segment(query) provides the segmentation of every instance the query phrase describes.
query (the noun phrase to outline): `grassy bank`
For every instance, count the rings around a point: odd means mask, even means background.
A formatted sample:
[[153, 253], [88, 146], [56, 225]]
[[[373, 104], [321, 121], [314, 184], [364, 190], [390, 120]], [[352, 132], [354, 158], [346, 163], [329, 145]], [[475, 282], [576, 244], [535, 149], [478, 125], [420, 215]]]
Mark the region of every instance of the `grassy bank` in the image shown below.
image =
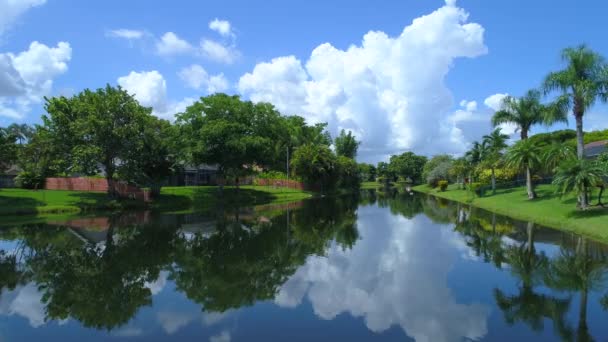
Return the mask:
[[215, 208], [221, 200], [221, 205], [250, 206], [264, 204], [276, 204], [297, 201], [311, 197], [310, 193], [298, 190], [256, 186], [243, 186], [238, 190], [233, 187], [226, 187], [221, 197], [217, 187], [210, 186], [206, 187], [166, 187], [162, 189], [160, 198], [150, 204], [129, 200], [112, 200], [104, 193], [46, 190], [0, 189], [0, 215], [6, 216], [27, 215], [35, 215], [39, 216], [79, 214], [92, 211], [107, 210], [139, 209], [176, 210], [202, 210]]
[[555, 192], [555, 187], [551, 185], [539, 185], [536, 190], [539, 198], [528, 201], [525, 187], [500, 190], [494, 195], [489, 194], [481, 198], [474, 196], [471, 192], [458, 189], [456, 185], [450, 185], [445, 193], [436, 189], [432, 189], [426, 185], [421, 185], [413, 188], [414, 191], [431, 194], [435, 196], [468, 204], [516, 219], [533, 222], [550, 227], [585, 235], [608, 243], [608, 209], [600, 208], [595, 208], [585, 211], [576, 210], [576, 199], [573, 195], [560, 198]]

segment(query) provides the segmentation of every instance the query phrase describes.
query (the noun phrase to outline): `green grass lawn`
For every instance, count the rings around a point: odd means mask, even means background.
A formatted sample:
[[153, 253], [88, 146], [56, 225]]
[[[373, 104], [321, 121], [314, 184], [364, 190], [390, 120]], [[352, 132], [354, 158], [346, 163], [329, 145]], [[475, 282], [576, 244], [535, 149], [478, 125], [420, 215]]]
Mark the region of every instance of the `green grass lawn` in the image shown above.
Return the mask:
[[363, 189], [375, 189], [379, 187], [379, 183], [377, 182], [372, 181], [370, 182], [362, 182], [360, 188]]
[[[470, 204], [477, 207], [525, 221], [530, 221], [550, 227], [582, 234], [603, 241], [608, 241], [608, 209], [596, 207], [586, 211], [576, 210], [576, 199], [574, 195], [565, 196], [561, 198], [556, 194], [554, 185], [540, 185], [535, 189], [539, 197], [534, 200], [528, 200], [525, 186], [511, 189], [497, 190], [496, 196], [488, 192], [483, 198], [477, 198], [469, 191], [461, 190], [455, 185], [450, 185], [447, 191], [442, 192], [424, 185], [413, 187], [415, 191], [421, 192], [456, 201]], [[595, 199], [591, 202], [595, 203]]]
[[0, 189], [0, 214], [5, 216], [28, 215], [46, 216], [59, 214], [63, 215], [76, 214], [90, 211], [147, 208], [162, 210], [211, 210], [220, 204], [228, 206], [250, 206], [264, 204], [272, 204], [298, 201], [313, 196], [308, 192], [291, 189], [256, 186], [242, 186], [239, 191], [233, 187], [226, 187], [222, 196], [220, 196], [218, 187], [209, 186], [207, 187], [167, 187], [163, 188], [159, 199], [148, 205], [136, 201], [124, 200], [117, 201], [109, 198], [105, 193], [47, 190]]

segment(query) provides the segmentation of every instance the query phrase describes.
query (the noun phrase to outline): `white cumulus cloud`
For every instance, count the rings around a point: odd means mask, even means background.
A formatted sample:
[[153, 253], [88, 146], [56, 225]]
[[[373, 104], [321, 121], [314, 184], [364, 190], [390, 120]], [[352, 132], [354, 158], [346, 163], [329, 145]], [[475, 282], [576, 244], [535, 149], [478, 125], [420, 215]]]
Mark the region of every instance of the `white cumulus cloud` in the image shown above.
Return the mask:
[[229, 45], [212, 40], [208, 39], [203, 39], [200, 44], [200, 51], [203, 56], [213, 61], [220, 63], [229, 64], [233, 64], [240, 57], [240, 53], [233, 44]]
[[447, 284], [449, 272], [467, 247], [453, 241], [462, 239], [458, 234], [439, 225], [433, 225], [427, 217], [417, 216], [410, 220], [398, 216], [386, 217], [380, 222], [374, 212], [375, 208], [361, 208], [358, 225], [361, 238], [351, 250], [345, 250], [336, 245], [332, 246], [324, 257], [312, 256], [282, 287], [274, 301], [281, 307], [296, 307], [306, 298], [310, 301], [315, 314], [322, 319], [330, 320], [342, 314], [349, 314], [355, 317], [362, 317], [368, 329], [374, 332], [383, 332], [394, 326], [398, 326], [408, 335], [418, 341], [453, 341], [482, 339], [487, 332], [487, 319], [490, 313], [489, 308], [479, 303], [467, 303], [457, 300]]
[[20, 16], [30, 9], [37, 6], [43, 5], [47, 0], [0, 0], [0, 36], [2, 36], [17, 20], [19, 16]]
[[210, 22], [209, 23], [208, 27], [212, 30], [217, 32], [221, 35], [225, 37], [229, 37], [233, 36], [232, 28], [230, 22], [226, 20], [221, 20], [217, 18], [216, 18]]
[[0, 116], [8, 117], [14, 119], [22, 119], [30, 110], [31, 104], [40, 102], [43, 96], [51, 94], [54, 79], [68, 71], [68, 63], [71, 59], [72, 50], [68, 42], [59, 42], [56, 47], [50, 47], [34, 40], [27, 50], [16, 54], [12, 53], [0, 53]]
[[193, 48], [191, 44], [185, 40], [182, 39], [176, 34], [172, 32], [166, 32], [160, 39], [156, 44], [156, 50], [159, 55], [168, 57], [169, 56], [173, 56], [187, 54], [193, 52]]
[[197, 64], [194, 64], [190, 66], [183, 68], [177, 75], [185, 82], [188, 87], [199, 90], [205, 88], [209, 94], [226, 91], [229, 86], [228, 81], [222, 73], [215, 75], [209, 75], [203, 67]]
[[140, 30], [126, 29], [114, 29], [116, 30], [111, 30], [106, 33], [107, 36], [112, 37], [125, 39], [129, 40], [133, 40], [142, 39], [146, 34], [145, 32]]
[[390, 37], [386, 33], [375, 31], [367, 33], [359, 45], [353, 45], [345, 50], [338, 49], [328, 43], [318, 46], [305, 63], [292, 56], [281, 57], [257, 65], [253, 71], [242, 76], [238, 86], [240, 92], [248, 96], [254, 101], [270, 101], [286, 114], [300, 114], [312, 122], [328, 122], [331, 133], [335, 135], [343, 128], [351, 131], [363, 141], [360, 151], [362, 159], [372, 160], [408, 150], [429, 154], [441, 152], [461, 153], [465, 150], [467, 142], [458, 128], [447, 122], [453, 102], [452, 94], [445, 84], [445, 79], [456, 58], [474, 58], [488, 52], [483, 40], [484, 28], [478, 24], [468, 22], [468, 13], [451, 2], [427, 15], [417, 18], [396, 37]]
[[195, 98], [185, 98], [177, 102], [173, 102], [168, 99], [166, 81], [162, 74], [155, 70], [150, 71], [142, 71], [140, 72], [132, 71], [127, 75], [118, 78], [117, 83], [135, 97], [135, 98], [141, 105], [153, 108], [153, 114], [164, 119], [173, 120], [176, 113], [182, 112], [190, 105], [195, 102]]

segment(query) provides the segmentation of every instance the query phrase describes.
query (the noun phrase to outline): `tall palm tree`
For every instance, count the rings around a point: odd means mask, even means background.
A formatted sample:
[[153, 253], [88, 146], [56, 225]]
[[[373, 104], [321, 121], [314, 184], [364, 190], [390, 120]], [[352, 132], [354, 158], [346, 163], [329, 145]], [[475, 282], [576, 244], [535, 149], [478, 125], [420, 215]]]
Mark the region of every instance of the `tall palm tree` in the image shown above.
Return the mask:
[[553, 183], [558, 187], [558, 191], [563, 195], [575, 191], [579, 199], [579, 204], [583, 210], [587, 209], [589, 200], [588, 196], [591, 188], [603, 183], [603, 180], [606, 175], [606, 171], [594, 162], [584, 159], [574, 159], [572, 160], [567, 160], [558, 167]]
[[15, 136], [21, 145], [26, 141], [27, 141], [32, 137], [34, 133], [34, 129], [30, 126], [26, 124], [17, 124], [15, 123], [8, 126], [7, 130]]
[[564, 108], [568, 109], [572, 108], [576, 122], [577, 140], [577, 154], [580, 160], [584, 157], [583, 121], [583, 117], [587, 109], [591, 107], [598, 99], [604, 102], [608, 102], [608, 65], [602, 56], [585, 46], [586, 45], [582, 45], [572, 48], [567, 48], [562, 51], [561, 58], [567, 64], [565, 69], [555, 72], [550, 73], [546, 78], [543, 85], [543, 89], [546, 94], [552, 91], [557, 90], [562, 93], [558, 98], [556, 102], [561, 104]]
[[563, 106], [558, 103], [549, 105], [545, 105], [540, 102], [541, 96], [541, 92], [537, 90], [529, 90], [522, 98], [516, 98], [509, 96], [504, 99], [502, 103], [502, 109], [496, 112], [492, 118], [492, 123], [495, 127], [501, 124], [515, 124], [522, 140], [527, 139], [530, 129], [535, 125], [539, 124], [550, 125], [557, 122], [567, 122], [567, 112]]
[[481, 142], [474, 141], [471, 149], [465, 153], [465, 159], [469, 162], [470, 166], [469, 173], [470, 173], [469, 178], [469, 182], [472, 183], [473, 179], [473, 169], [482, 162], [487, 151], [487, 148], [485, 142]]
[[505, 156], [505, 160], [508, 166], [516, 168], [520, 170], [525, 170], [526, 174], [526, 182], [528, 197], [530, 199], [536, 198], [536, 193], [535, 193], [532, 181], [532, 170], [538, 168], [541, 163], [541, 150], [535, 143], [528, 139], [520, 141], [510, 148]]
[[496, 128], [491, 134], [483, 136], [483, 141], [487, 148], [485, 162], [491, 169], [491, 176], [492, 190], [494, 195], [496, 192], [496, 181], [495, 170], [502, 157], [504, 149], [507, 148], [507, 141], [510, 137], [507, 135], [502, 133], [502, 128]]

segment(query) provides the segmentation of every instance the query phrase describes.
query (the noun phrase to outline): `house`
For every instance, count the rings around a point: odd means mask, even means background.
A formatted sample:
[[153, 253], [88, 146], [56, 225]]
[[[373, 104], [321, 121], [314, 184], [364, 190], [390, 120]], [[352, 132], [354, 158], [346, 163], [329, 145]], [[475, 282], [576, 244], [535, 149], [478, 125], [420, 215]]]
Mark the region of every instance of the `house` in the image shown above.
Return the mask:
[[16, 187], [15, 180], [16, 177], [20, 171], [21, 171], [19, 167], [15, 165], [13, 165], [7, 169], [4, 173], [0, 173], [0, 188], [12, 188]]
[[603, 140], [605, 141], [600, 141], [594, 142], [584, 145], [584, 149], [585, 157], [589, 159], [595, 159], [600, 155], [605, 152], [608, 152], [608, 140]]
[[202, 164], [198, 166], [186, 165], [167, 179], [164, 185], [171, 186], [189, 186], [212, 185], [217, 185], [219, 177], [219, 167], [215, 165]]

